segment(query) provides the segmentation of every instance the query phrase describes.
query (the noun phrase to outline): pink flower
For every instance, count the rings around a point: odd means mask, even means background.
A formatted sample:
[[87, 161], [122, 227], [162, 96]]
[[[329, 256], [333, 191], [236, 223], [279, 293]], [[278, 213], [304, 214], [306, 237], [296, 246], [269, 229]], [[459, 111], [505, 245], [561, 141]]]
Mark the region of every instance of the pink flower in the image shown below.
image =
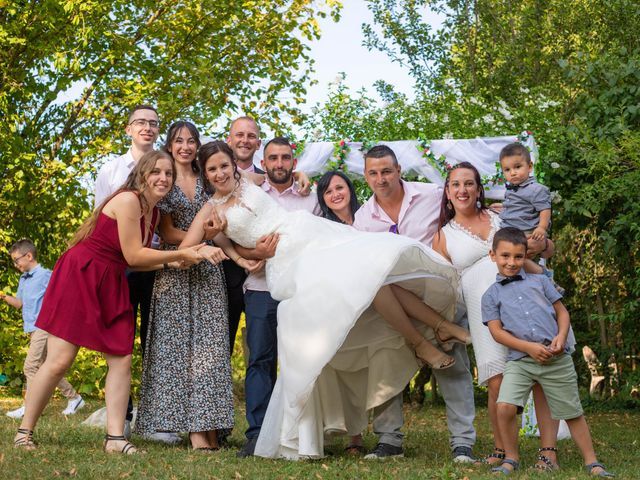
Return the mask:
[[297, 149], [297, 145], [296, 143], [292, 143], [291, 146], [292, 149], [295, 150]]
[[345, 145], [345, 141], [343, 140], [341, 140], [339, 144], [341, 146], [339, 147], [344, 147]]

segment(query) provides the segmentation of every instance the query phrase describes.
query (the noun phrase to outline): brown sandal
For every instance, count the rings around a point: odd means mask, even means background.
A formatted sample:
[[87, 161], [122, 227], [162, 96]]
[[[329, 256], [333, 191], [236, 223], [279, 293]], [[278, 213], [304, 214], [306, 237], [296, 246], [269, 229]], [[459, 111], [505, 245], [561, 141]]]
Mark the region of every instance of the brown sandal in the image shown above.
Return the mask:
[[18, 428], [17, 433], [24, 436], [14, 439], [14, 448], [22, 448], [26, 450], [33, 450], [37, 448], [37, 446], [33, 439], [33, 431], [28, 429]]
[[444, 339], [441, 337], [439, 331], [443, 324], [448, 321], [443, 318], [439, 321], [434, 329], [433, 329], [435, 337], [437, 341], [441, 346], [444, 351], [448, 352], [452, 350], [455, 344], [470, 345], [471, 343], [471, 336], [468, 332], [464, 339], [460, 339], [454, 336]]
[[[452, 357], [435, 348], [429, 341], [424, 338], [414, 347], [416, 357], [420, 366], [428, 365], [433, 370], [441, 370], [452, 367], [456, 362], [455, 358]], [[439, 353], [436, 358], [432, 358], [431, 362], [426, 356], [423, 345], [428, 348], [430, 346]], [[424, 350], [421, 352], [418, 350]]]
[[[119, 453], [127, 455], [142, 453], [122, 435], [112, 435], [106, 434], [104, 442], [103, 449], [105, 453]], [[126, 442], [124, 446], [120, 449], [108, 449], [107, 446], [109, 441], [122, 441]]]

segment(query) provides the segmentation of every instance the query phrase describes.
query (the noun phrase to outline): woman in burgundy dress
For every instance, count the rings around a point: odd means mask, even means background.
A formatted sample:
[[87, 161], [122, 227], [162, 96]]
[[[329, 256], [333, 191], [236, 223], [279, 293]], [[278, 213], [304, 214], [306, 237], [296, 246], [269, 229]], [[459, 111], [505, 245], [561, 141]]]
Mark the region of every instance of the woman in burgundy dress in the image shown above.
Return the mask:
[[104, 445], [105, 452], [135, 453], [136, 449], [122, 435], [130, 387], [130, 372], [134, 330], [134, 321], [125, 274], [125, 268], [155, 269], [170, 263], [175, 267], [186, 266], [200, 262], [204, 258], [200, 251], [201, 245], [186, 250], [160, 251], [149, 248], [159, 214], [155, 206], [171, 189], [175, 178], [175, 166], [171, 157], [164, 152], [156, 151], [143, 155], [122, 187], [106, 200], [78, 230], [67, 251], [59, 259], [54, 269], [37, 322], [37, 327], [49, 332], [47, 359], [38, 371], [27, 393], [25, 414], [14, 440], [15, 446], [34, 449], [33, 428], [51, 396], [56, 384], [73, 362], [80, 347], [84, 347], [104, 353], [108, 366], [105, 390], [107, 413], [107, 434]]

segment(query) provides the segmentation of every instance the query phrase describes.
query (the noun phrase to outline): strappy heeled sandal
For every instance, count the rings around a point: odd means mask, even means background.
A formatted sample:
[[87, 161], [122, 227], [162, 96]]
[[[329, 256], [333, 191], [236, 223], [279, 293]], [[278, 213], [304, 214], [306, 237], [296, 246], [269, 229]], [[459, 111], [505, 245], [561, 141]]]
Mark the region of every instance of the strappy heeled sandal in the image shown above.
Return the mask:
[[[103, 449], [105, 453], [118, 453], [128, 455], [142, 453], [122, 435], [114, 435], [106, 434], [104, 442]], [[123, 441], [125, 442], [124, 446], [120, 449], [108, 449], [107, 446], [110, 441]]]
[[[603, 477], [615, 477], [615, 475], [614, 474], [609, 472], [605, 469], [604, 465], [598, 462], [594, 462], [592, 463], [584, 466], [588, 474], [592, 476]], [[597, 473], [593, 473], [594, 468], [601, 468], [602, 470], [601, 471]]]
[[491, 459], [504, 460], [506, 455], [505, 454], [505, 450], [501, 448], [495, 447], [493, 452], [482, 459], [482, 463], [490, 465], [493, 465], [499, 462], [495, 462], [495, 463], [490, 461]]
[[37, 446], [33, 439], [33, 431], [28, 429], [18, 428], [17, 433], [24, 436], [14, 439], [14, 448], [22, 448], [26, 450], [34, 450]]
[[425, 357], [421, 356], [418, 350], [425, 342], [432, 346], [429, 341], [423, 338], [418, 344], [414, 346], [414, 352], [420, 366], [428, 365], [431, 369], [436, 370], [442, 370], [454, 366], [456, 362], [456, 359], [442, 352], [438, 352], [441, 354], [436, 358], [431, 361], [427, 360]]
[[[491, 471], [493, 473], [500, 473], [505, 475], [509, 475], [515, 471], [519, 469], [519, 462], [508, 458], [502, 460], [500, 465], [492, 468]], [[510, 469], [505, 466], [505, 464], [509, 465], [513, 468]]]
[[441, 337], [439, 331], [444, 322], [448, 322], [443, 318], [437, 323], [435, 328], [433, 329], [435, 337], [437, 341], [441, 346], [444, 351], [449, 352], [454, 348], [455, 344], [470, 345], [471, 343], [471, 337], [468, 333], [464, 340], [459, 339], [454, 336], [444, 339]]
[[544, 447], [538, 449], [537, 461], [541, 461], [543, 463], [535, 463], [532, 468], [544, 471], [554, 471], [559, 469], [559, 464], [555, 463], [548, 457], [541, 452], [549, 451], [557, 453], [558, 449], [554, 447]]

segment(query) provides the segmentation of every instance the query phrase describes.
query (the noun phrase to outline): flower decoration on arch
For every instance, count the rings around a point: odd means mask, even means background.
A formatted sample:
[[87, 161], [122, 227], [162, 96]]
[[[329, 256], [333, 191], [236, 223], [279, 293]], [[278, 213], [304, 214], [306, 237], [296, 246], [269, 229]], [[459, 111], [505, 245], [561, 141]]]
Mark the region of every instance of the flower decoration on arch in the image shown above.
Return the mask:
[[334, 142], [334, 146], [333, 155], [332, 159], [327, 163], [326, 171], [335, 170], [340, 170], [344, 172], [348, 170], [347, 166], [345, 162], [351, 150], [351, 149], [348, 143], [351, 140], [347, 139], [344, 139]]

